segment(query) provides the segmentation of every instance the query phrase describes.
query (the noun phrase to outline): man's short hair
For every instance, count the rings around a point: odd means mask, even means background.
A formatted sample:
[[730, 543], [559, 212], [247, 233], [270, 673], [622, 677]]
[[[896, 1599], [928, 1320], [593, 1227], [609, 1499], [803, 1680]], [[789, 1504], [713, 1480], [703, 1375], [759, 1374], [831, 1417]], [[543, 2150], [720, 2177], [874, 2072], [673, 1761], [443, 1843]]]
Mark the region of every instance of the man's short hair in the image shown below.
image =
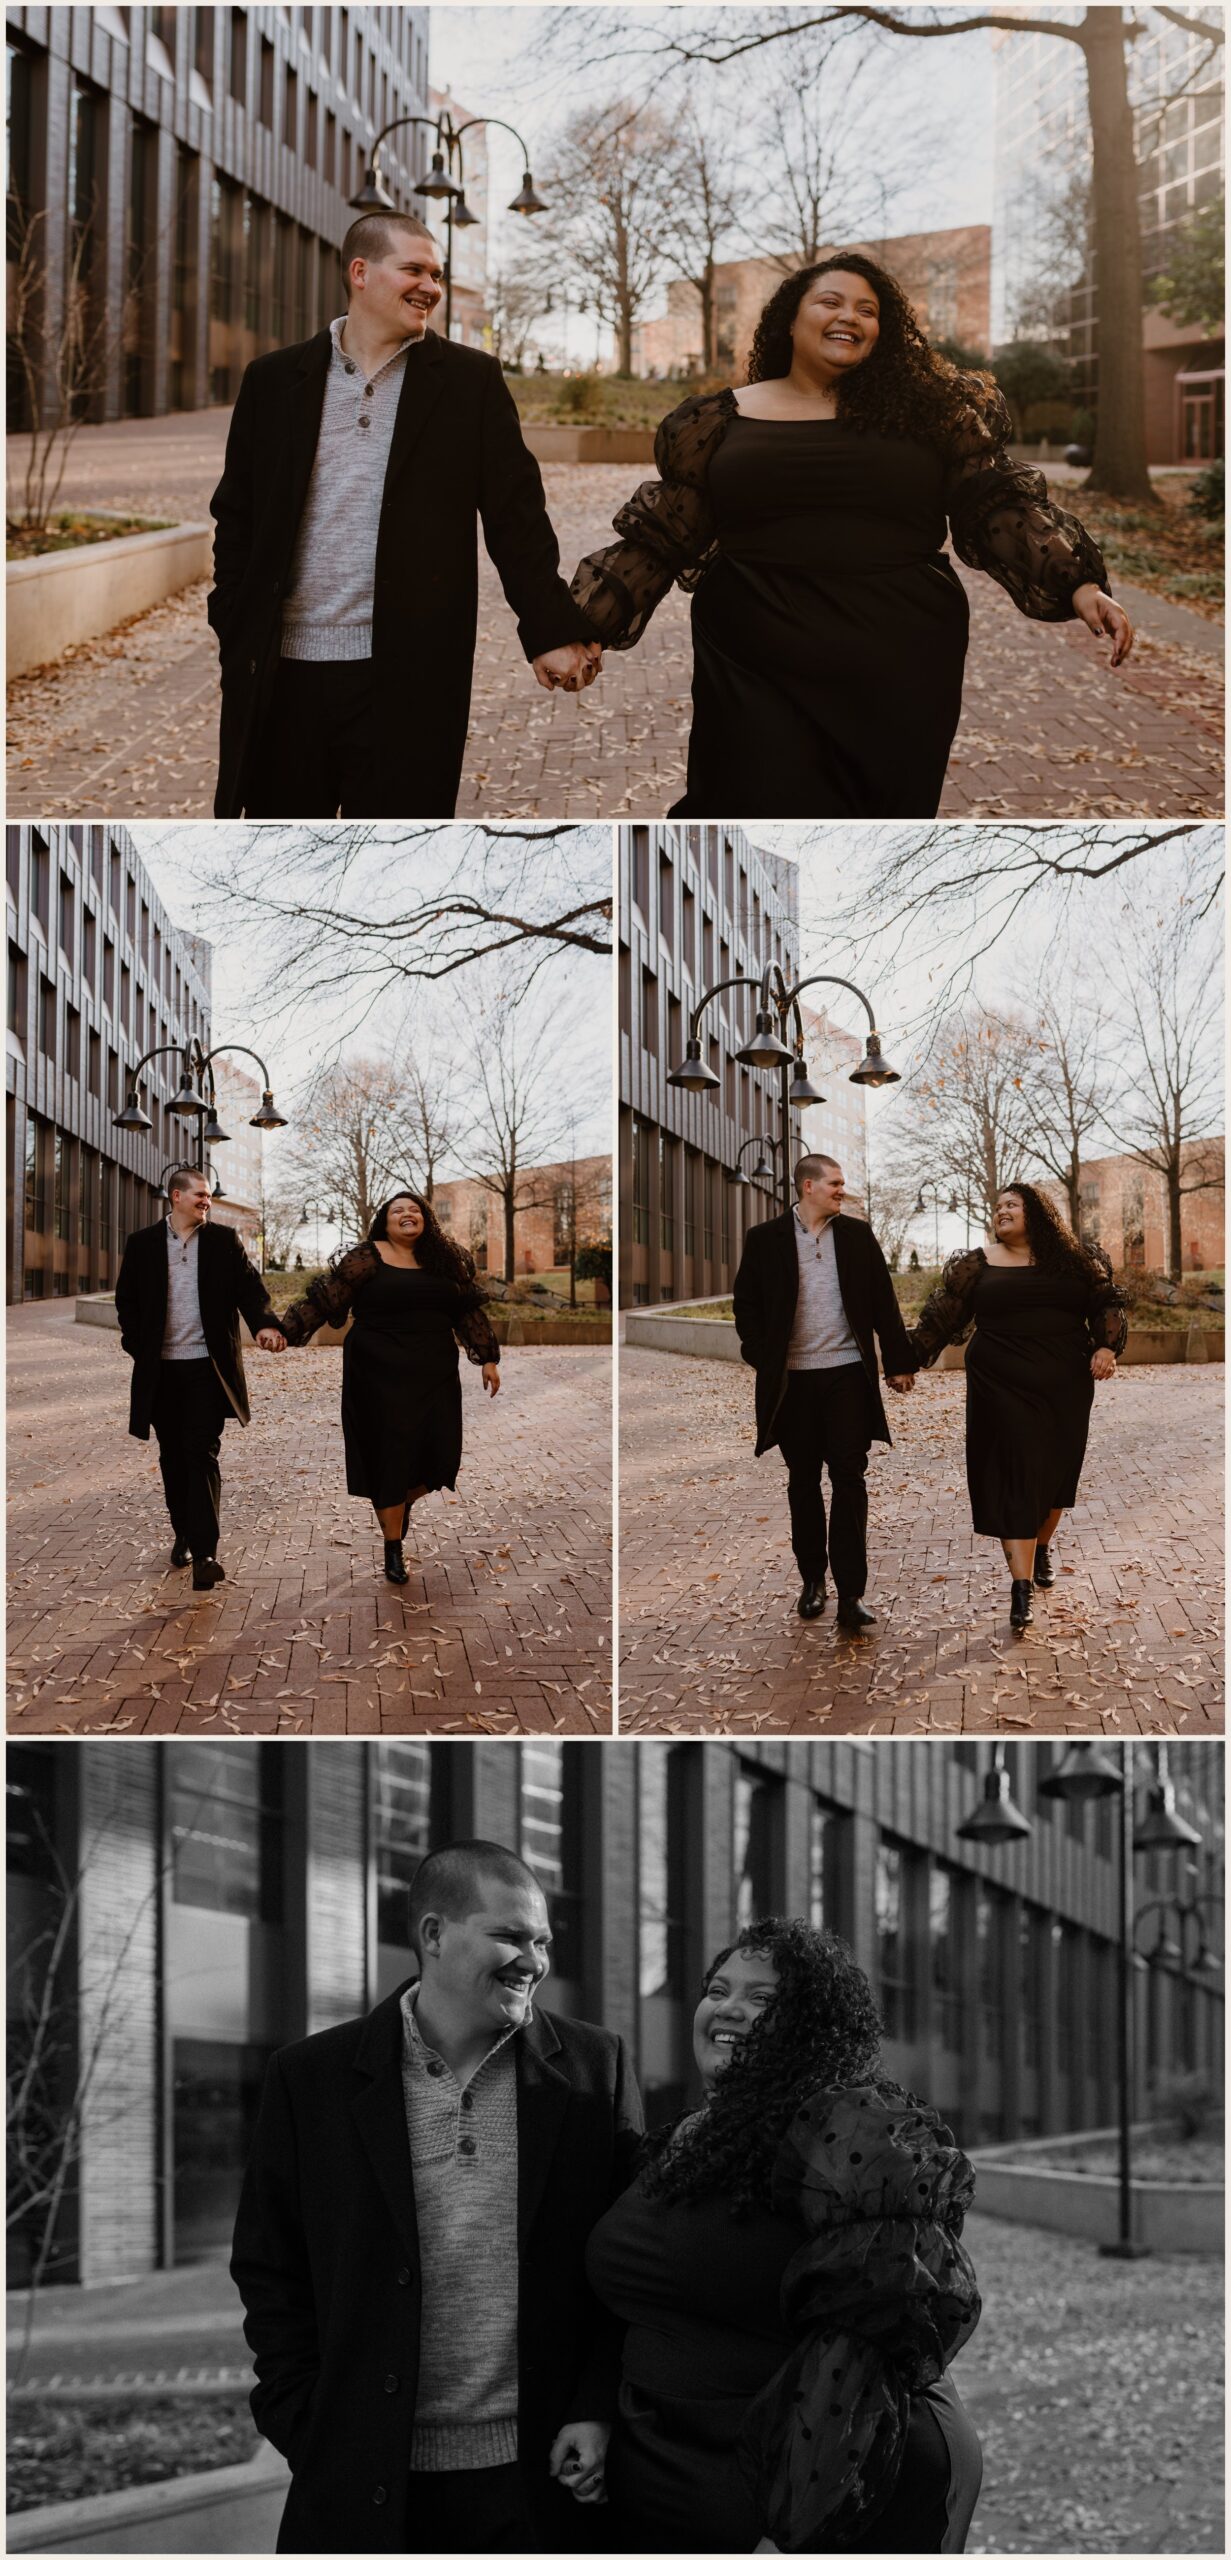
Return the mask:
[[345, 235], [340, 252], [344, 285], [349, 299], [350, 292], [349, 275], [351, 263], [359, 257], [369, 261], [378, 261], [390, 255], [397, 234], [406, 233], [428, 239], [436, 246], [435, 236], [423, 220], [413, 213], [403, 215], [396, 212], [368, 212], [357, 217]]
[[208, 1187], [207, 1177], [200, 1170], [190, 1167], [181, 1166], [174, 1169], [168, 1176], [166, 1186], [168, 1199], [173, 1200], [178, 1194], [204, 1184]]
[[431, 1911], [451, 1919], [464, 1919], [479, 1906], [484, 1884], [523, 1886], [529, 1883], [542, 1893], [542, 1882], [528, 1863], [502, 1845], [481, 1838], [446, 1844], [423, 1859], [410, 1887], [409, 1923], [411, 1944], [418, 1952], [420, 1931], [425, 1918]]
[[794, 1180], [797, 1197], [801, 1198], [805, 1181], [818, 1178], [826, 1171], [841, 1172], [839, 1161], [828, 1155], [818, 1153], [801, 1157], [794, 1168]]

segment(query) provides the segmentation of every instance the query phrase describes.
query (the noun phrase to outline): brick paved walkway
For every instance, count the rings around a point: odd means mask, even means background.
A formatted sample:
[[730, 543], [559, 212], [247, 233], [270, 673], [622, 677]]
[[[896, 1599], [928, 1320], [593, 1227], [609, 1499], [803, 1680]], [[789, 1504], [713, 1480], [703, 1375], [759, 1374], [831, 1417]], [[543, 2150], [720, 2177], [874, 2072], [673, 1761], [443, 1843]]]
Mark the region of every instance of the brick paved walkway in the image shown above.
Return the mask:
[[476, 1370], [462, 1361], [466, 1452], [456, 1496], [431, 1496], [415, 1516], [404, 1592], [384, 1583], [373, 1515], [345, 1494], [338, 1402], [341, 1364], [336, 1350], [247, 1356], [254, 1424], [225, 1431], [222, 1556], [229, 1578], [212, 1594], [192, 1594], [189, 1575], [172, 1572], [156, 1450], [126, 1436], [129, 1364], [114, 1333], [74, 1324], [70, 1302], [9, 1310], [9, 1730], [18, 1733], [587, 1733], [610, 1729], [610, 1356], [605, 1349], [511, 1350], [498, 1400], [487, 1401]]
[[870, 1460], [869, 1597], [880, 1623], [874, 1637], [838, 1636], [833, 1611], [806, 1625], [794, 1614], [799, 1585], [789, 1546], [785, 1470], [777, 1453], [752, 1456], [752, 1373], [734, 1364], [626, 1348], [620, 1355], [620, 1722], [623, 1732], [1118, 1733], [1221, 1732], [1221, 1369], [1129, 1367], [1097, 1398], [1079, 1506], [1059, 1534], [1055, 1591], [1037, 1596], [1035, 1624], [1023, 1639], [1009, 1635], [1007, 1573], [999, 1546], [970, 1532], [963, 1458], [963, 1378], [934, 1371], [891, 1409], [894, 1450], [875, 1449]]
[[[1028, 624], [987, 578], [966, 577], [974, 614], [964, 710], [941, 808], [951, 817], [1221, 814], [1221, 671], [1197, 616], [1192, 649], [1143, 634], [1130, 668], [1112, 677], [1084, 629]], [[201, 816], [212, 807], [217, 725], [216, 650], [204, 620], [204, 585], [10, 686], [8, 811], [10, 816]], [[689, 604], [676, 592], [665, 602], [638, 649], [608, 661], [600, 682], [581, 699], [541, 693], [530, 678], [493, 570], [483, 555], [475, 698], [458, 814], [473, 817], [661, 815], [682, 790], [690, 687]], [[221, 464], [227, 412], [98, 431], [79, 437], [64, 495], [71, 501], [203, 516]], [[546, 465], [543, 474], [566, 569], [608, 537], [611, 514], [647, 467]]]

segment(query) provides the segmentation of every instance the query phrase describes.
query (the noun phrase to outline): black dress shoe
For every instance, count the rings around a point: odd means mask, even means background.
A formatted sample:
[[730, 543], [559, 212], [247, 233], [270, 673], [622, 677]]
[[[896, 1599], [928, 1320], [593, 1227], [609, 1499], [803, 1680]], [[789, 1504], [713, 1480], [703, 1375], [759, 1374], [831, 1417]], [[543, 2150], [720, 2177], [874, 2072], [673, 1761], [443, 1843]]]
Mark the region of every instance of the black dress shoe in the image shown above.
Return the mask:
[[1055, 1578], [1054, 1564], [1049, 1546], [1041, 1544], [1036, 1547], [1033, 1577], [1034, 1587], [1045, 1590], [1053, 1587]]
[[823, 1576], [813, 1580], [804, 1580], [797, 1605], [798, 1614], [804, 1619], [814, 1619], [824, 1612], [827, 1600], [826, 1586]]
[[404, 1559], [401, 1540], [385, 1540], [384, 1545], [384, 1576], [390, 1583], [400, 1585], [408, 1583], [410, 1577]]
[[1021, 1631], [1032, 1622], [1032, 1584], [1030, 1580], [1014, 1578], [1011, 1585], [1011, 1600], [1010, 1625], [1015, 1630]]
[[171, 1566], [178, 1569], [187, 1566], [191, 1559], [187, 1540], [177, 1537], [174, 1543], [170, 1558]]
[[839, 1598], [837, 1610], [837, 1625], [847, 1632], [860, 1633], [877, 1623], [874, 1613], [864, 1607], [859, 1599]]
[[209, 1590], [225, 1578], [224, 1569], [216, 1558], [193, 1558], [192, 1583], [194, 1590]]

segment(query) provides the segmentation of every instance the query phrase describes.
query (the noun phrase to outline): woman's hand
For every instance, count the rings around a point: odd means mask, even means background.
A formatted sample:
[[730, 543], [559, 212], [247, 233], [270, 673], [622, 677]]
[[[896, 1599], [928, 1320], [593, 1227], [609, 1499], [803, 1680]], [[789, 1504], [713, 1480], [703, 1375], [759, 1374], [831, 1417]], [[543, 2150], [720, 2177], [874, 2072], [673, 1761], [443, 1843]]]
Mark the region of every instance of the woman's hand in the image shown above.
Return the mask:
[[609, 2423], [593, 2420], [576, 2422], [557, 2434], [550, 2451], [549, 2468], [551, 2477], [559, 2480], [580, 2503], [606, 2503], [605, 2460], [611, 2429]]
[[1114, 1377], [1117, 1372], [1117, 1359], [1109, 1348], [1100, 1348], [1093, 1355], [1091, 1361], [1091, 1371], [1095, 1380], [1102, 1382]]
[[500, 1370], [498, 1362], [487, 1362], [482, 1365], [481, 1375], [485, 1389], [493, 1398], [498, 1394], [500, 1387]]
[[1087, 582], [1075, 590], [1072, 599], [1074, 610], [1096, 637], [1109, 636], [1113, 642], [1109, 664], [1114, 668], [1123, 663], [1131, 652], [1135, 637], [1133, 627], [1122, 607], [1109, 597], [1095, 584]]

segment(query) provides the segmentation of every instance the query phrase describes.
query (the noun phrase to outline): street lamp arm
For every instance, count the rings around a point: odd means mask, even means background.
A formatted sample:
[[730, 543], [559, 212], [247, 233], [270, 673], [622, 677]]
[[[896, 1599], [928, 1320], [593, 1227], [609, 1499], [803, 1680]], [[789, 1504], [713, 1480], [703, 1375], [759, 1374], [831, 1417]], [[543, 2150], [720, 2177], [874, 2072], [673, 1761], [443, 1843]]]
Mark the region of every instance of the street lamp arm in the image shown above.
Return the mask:
[[253, 1059], [260, 1068], [264, 1087], [268, 1088], [270, 1084], [269, 1074], [264, 1062], [255, 1050], [243, 1044], [229, 1042], [218, 1044], [207, 1053], [201, 1053], [200, 1064], [203, 1069], [212, 1067], [212, 1062], [215, 1057], [222, 1054], [244, 1054]]
[[150, 1050], [129, 1070], [129, 1081], [131, 1086], [135, 1087], [148, 1064], [157, 1058], [167, 1054], [179, 1057], [187, 1056], [190, 1044], [175, 1042], [159, 1046]]
[[372, 146], [370, 166], [375, 167], [383, 144], [390, 134], [409, 125], [422, 126], [435, 134], [439, 143], [443, 141], [443, 131], [440, 119], [434, 120], [421, 114], [415, 113], [396, 118], [386, 125], [377, 136]]
[[689, 1038], [698, 1038], [701, 1016], [710, 1002], [723, 992], [735, 986], [757, 987], [757, 981], [740, 974], [717, 983], [709, 989], [695, 1007], [690, 1017]]
[[461, 135], [476, 126], [496, 125], [511, 134], [518, 143], [522, 153], [524, 165], [529, 166], [529, 156], [527, 147], [521, 135], [506, 121], [500, 118], [479, 116], [468, 119], [460, 128], [449, 125], [448, 130], [451, 139], [460, 140]]
[[806, 988], [821, 983], [837, 985], [852, 993], [862, 1004], [867, 1015], [869, 1030], [875, 1033], [877, 1027], [872, 1007], [869, 1000], [860, 988], [852, 982], [829, 973], [817, 973], [800, 982], [789, 992], [784, 988], [783, 993], [788, 1000], [797, 1002], [799, 996]]

